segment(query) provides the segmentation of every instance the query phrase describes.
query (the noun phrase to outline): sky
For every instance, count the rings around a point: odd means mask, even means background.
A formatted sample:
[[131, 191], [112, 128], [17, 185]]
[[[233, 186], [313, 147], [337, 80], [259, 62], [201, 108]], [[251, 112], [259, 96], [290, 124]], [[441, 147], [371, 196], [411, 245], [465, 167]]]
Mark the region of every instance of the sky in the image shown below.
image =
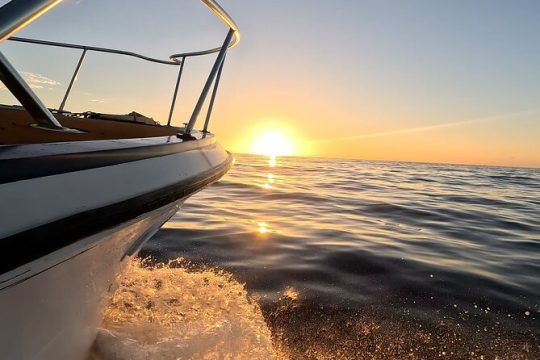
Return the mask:
[[[540, 167], [540, 2], [533, 0], [504, 1], [500, 0], [388, 0], [382, 1], [330, 0], [221, 0], [221, 4], [237, 22], [242, 34], [242, 42], [228, 54], [210, 128], [224, 146], [234, 152], [250, 152], [257, 138], [270, 132], [279, 132], [291, 139], [295, 155], [364, 159]], [[222, 42], [227, 30], [198, 0], [144, 0], [67, 0], [17, 35], [21, 36], [130, 50], [161, 58], [179, 52], [214, 47]], [[134, 110], [165, 122], [172, 95], [177, 68], [147, 63], [137, 59], [93, 53], [88, 55], [66, 109], [74, 111], [92, 110], [104, 112], [127, 113]], [[75, 50], [51, 49], [38, 46], [5, 42], [0, 49], [24, 75], [49, 107], [58, 107], [80, 53]], [[202, 59], [189, 59], [184, 70], [174, 122], [179, 125], [188, 119], [213, 60], [207, 57]], [[0, 100], [10, 102], [5, 89], [0, 94]]]

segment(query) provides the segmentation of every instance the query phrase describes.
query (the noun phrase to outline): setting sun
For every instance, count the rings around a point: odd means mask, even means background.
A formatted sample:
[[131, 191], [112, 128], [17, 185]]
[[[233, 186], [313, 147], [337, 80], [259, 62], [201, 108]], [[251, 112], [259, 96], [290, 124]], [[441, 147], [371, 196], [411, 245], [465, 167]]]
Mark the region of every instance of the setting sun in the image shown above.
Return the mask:
[[261, 155], [277, 156], [290, 155], [294, 154], [295, 148], [292, 142], [286, 134], [276, 131], [265, 133], [257, 137], [253, 143], [252, 150], [253, 153]]

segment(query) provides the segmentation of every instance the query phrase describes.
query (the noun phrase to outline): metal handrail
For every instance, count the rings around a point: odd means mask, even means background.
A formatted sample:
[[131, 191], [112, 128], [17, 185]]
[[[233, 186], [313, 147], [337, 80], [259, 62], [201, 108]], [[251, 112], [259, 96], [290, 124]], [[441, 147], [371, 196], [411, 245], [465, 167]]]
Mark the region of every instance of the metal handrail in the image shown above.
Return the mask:
[[[227, 48], [231, 48], [235, 46], [240, 42], [241, 36], [238, 27], [234, 21], [229, 15], [216, 1], [212, 0], [201, 0], [204, 4], [212, 10], [216, 16], [220, 18], [229, 28], [234, 33], [234, 38], [227, 46]], [[184, 53], [174, 54], [169, 57], [171, 60], [179, 58], [206, 55], [219, 52], [223, 47], [217, 47], [210, 49], [201, 51], [197, 51]]]
[[[0, 42], [8, 38], [12, 41], [35, 44], [83, 50], [58, 111], [63, 110], [86, 55], [90, 51], [125, 55], [160, 64], [179, 66], [179, 70], [169, 113], [167, 125], [171, 123], [184, 65], [186, 58], [218, 53], [217, 57], [189, 121], [184, 130], [185, 139], [191, 139], [190, 133], [196, 122], [211, 87], [213, 87], [203, 131], [207, 132], [208, 124], [212, 110], [227, 50], [240, 42], [240, 35], [237, 25], [222, 7], [215, 0], [201, 0], [207, 7], [229, 27], [229, 31], [222, 46], [206, 50], [174, 54], [170, 56], [168, 60], [163, 60], [128, 51], [99, 47], [81, 45], [9, 36], [22, 28], [63, 0], [13, 0], [0, 8]], [[40, 126], [55, 129], [63, 129], [51, 112], [47, 109], [0, 52], [0, 76], [7, 86]], [[11, 73], [6, 76], [5, 72]]]
[[[51, 129], [60, 130], [64, 129], [49, 110], [45, 106], [32, 90], [22, 77], [9, 62], [0, 51], [0, 73], [3, 82], [25, 108], [39, 126]], [[60, 0], [16, 0], [8, 3], [0, 7], [0, 43], [7, 38], [24, 27], [62, 1]]]
[[[107, 53], [122, 55], [138, 58], [147, 61], [161, 64], [178, 66], [181, 62], [177, 59], [169, 60], [164, 60], [153, 58], [133, 52], [107, 48], [82, 45], [67, 43], [42, 40], [17, 37], [12, 36], [7, 40], [18, 42], [34, 44], [57, 47], [83, 50], [70, 81], [58, 110], [63, 112], [68, 99], [76, 79], [82, 66], [84, 60], [88, 51]], [[169, 126], [172, 118], [172, 113], [171, 111], [168, 122]], [[170, 111], [174, 110], [175, 99], [173, 99], [173, 105]], [[175, 93], [179, 92], [176, 88]]]
[[169, 65], [177, 65], [181, 64], [177, 61], [172, 60], [163, 60], [150, 57], [136, 53], [132, 52], [115, 49], [83, 45], [59, 42], [35, 39], [18, 37], [13, 36], [6, 40], [12, 41], [42, 45], [75, 49], [99, 52], [116, 54], [129, 56], [152, 62]]

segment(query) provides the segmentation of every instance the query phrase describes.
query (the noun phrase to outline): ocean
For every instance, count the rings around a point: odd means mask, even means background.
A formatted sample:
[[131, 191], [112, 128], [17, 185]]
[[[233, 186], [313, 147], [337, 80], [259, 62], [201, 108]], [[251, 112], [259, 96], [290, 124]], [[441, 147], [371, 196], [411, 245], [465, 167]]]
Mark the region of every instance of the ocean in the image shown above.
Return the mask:
[[271, 158], [252, 155], [237, 155], [234, 168], [220, 181], [189, 199], [175, 216], [143, 247], [137, 260], [129, 266], [108, 310], [95, 347], [104, 358], [157, 359], [478, 359], [540, 359], [540, 169], [286, 157]]

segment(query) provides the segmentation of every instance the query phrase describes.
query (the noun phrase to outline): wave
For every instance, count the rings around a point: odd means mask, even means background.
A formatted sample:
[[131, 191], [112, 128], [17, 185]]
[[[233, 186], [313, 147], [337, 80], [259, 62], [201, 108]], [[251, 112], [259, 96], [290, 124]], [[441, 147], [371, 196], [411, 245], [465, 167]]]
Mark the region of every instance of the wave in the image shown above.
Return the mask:
[[[97, 359], [150, 359], [190, 358], [261, 359], [273, 358], [310, 359], [475, 358], [540, 358], [539, 285], [539, 171], [522, 169], [287, 158], [270, 168], [262, 157], [239, 157], [236, 165], [225, 179], [195, 196], [142, 250], [140, 256], [151, 256], [155, 261], [130, 264], [110, 305], [93, 351]], [[182, 256], [190, 261], [172, 260]]]
[[270, 331], [266, 325], [258, 304], [247, 295], [244, 285], [235, 281], [231, 274], [211, 268], [190, 268], [189, 263], [180, 258], [164, 264], [152, 264], [147, 260], [132, 260], [119, 280], [119, 286], [113, 295], [105, 311], [102, 326], [95, 341], [90, 359], [95, 360], [106, 359], [125, 360], [162, 359], [215, 359], [219, 358], [234, 359], [273, 359], [278, 358], [272, 346]]

